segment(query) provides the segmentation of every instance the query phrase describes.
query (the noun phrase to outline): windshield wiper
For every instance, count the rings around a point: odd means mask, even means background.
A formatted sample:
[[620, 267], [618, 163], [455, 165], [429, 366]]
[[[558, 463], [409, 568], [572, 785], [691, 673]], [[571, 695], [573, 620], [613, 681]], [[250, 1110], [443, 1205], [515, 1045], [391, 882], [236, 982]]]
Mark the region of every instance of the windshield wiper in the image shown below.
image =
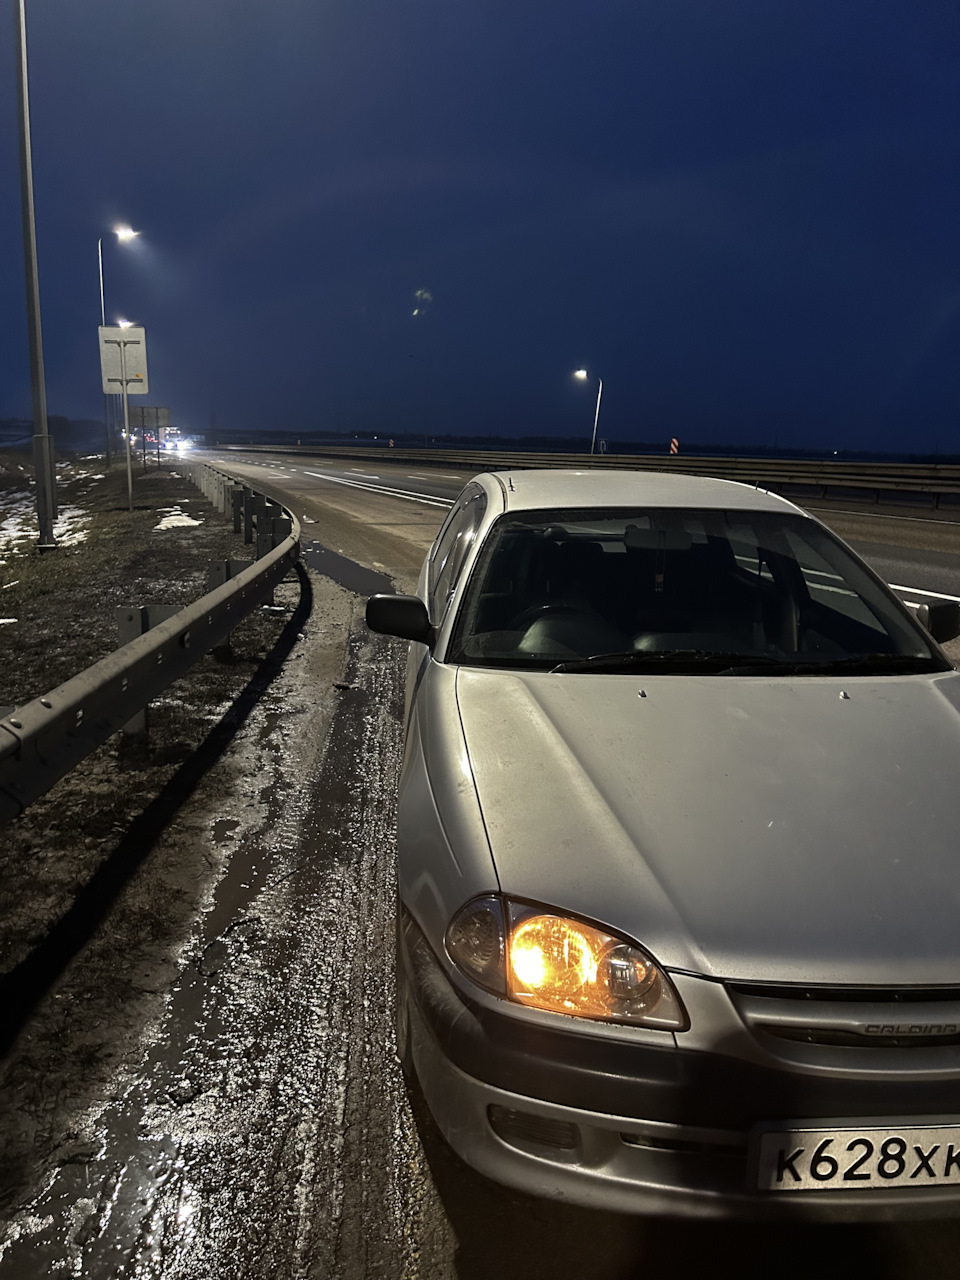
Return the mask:
[[867, 675], [927, 673], [950, 670], [950, 666], [937, 657], [906, 654], [866, 653], [839, 658], [829, 658], [817, 661], [788, 662], [783, 665], [783, 673], [793, 675]]
[[588, 671], [611, 672], [643, 671], [652, 673], [721, 675], [728, 676], [765, 675], [862, 675], [928, 673], [952, 669], [938, 658], [915, 655], [871, 653], [819, 660], [797, 661], [785, 656], [692, 649], [689, 650], [631, 651], [594, 655], [586, 658], [565, 660], [550, 669], [552, 674]]
[[639, 670], [654, 672], [717, 674], [736, 664], [761, 667], [765, 669], [783, 666], [783, 659], [767, 655], [697, 649], [653, 651], [634, 650], [594, 655], [585, 658], [566, 660], [551, 668], [551, 673], [565, 673], [592, 670], [613, 672]]

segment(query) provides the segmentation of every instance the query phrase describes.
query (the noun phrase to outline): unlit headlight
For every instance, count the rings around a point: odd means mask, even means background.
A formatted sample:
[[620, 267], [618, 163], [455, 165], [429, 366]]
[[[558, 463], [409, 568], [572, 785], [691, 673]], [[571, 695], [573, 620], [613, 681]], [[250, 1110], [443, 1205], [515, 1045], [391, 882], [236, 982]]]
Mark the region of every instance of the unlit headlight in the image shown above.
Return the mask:
[[581, 1017], [636, 1023], [666, 1029], [682, 1029], [686, 1024], [685, 1014], [668, 979], [648, 954], [633, 943], [597, 926], [547, 908], [488, 895], [466, 904], [452, 920], [445, 940], [450, 958], [465, 975], [487, 989], [531, 1007]]

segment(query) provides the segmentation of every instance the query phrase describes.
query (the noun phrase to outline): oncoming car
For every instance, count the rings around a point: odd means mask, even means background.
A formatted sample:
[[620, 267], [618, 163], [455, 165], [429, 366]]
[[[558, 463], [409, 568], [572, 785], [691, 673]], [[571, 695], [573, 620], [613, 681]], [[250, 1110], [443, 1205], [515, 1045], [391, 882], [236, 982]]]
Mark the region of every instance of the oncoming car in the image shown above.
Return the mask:
[[818, 521], [780, 497], [727, 481], [650, 473], [517, 471], [475, 477], [452, 507], [423, 568], [416, 596], [373, 596], [366, 609], [370, 628], [411, 641], [398, 821], [398, 1049], [447, 1141], [466, 1162], [496, 1181], [540, 1195], [629, 1212], [841, 1220], [956, 1214], [960, 1205], [960, 678], [937, 644], [960, 630], [956, 605], [923, 606], [919, 623], [867, 566]]

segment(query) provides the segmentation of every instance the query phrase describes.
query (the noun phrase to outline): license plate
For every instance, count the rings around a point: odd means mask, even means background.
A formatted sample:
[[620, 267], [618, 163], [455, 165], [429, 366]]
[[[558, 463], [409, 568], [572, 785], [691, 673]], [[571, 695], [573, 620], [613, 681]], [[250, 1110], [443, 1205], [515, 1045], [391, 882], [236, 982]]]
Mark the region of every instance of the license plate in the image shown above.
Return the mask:
[[777, 1131], [765, 1131], [760, 1134], [757, 1187], [762, 1191], [828, 1191], [935, 1187], [956, 1183], [960, 1188], [960, 1124], [923, 1127], [793, 1128]]

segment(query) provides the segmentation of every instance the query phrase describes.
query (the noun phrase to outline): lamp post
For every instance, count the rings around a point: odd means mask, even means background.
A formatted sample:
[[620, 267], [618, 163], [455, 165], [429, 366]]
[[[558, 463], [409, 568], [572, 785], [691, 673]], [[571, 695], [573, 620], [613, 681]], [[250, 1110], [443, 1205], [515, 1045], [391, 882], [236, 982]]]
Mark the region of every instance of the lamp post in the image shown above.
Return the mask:
[[[101, 313], [101, 326], [105, 326], [105, 305], [102, 242], [102, 236], [98, 240], [98, 258]], [[111, 460], [111, 431], [108, 394], [104, 392], [105, 430], [106, 462], [109, 467]], [[114, 227], [113, 232], [121, 243], [127, 242], [137, 237], [140, 233], [123, 224]]]
[[19, 112], [21, 196], [33, 417], [33, 438], [39, 536], [38, 546], [41, 550], [54, 547], [53, 522], [57, 515], [57, 506], [53, 447], [48, 428], [39, 294], [30, 126], [25, 9], [24, 0], [15, 0], [18, 41], [18, 106]]
[[[598, 394], [596, 404], [595, 417], [590, 452], [593, 456], [595, 449], [596, 439], [600, 405], [602, 393], [602, 378], [598, 378]], [[589, 375], [586, 369], [580, 369], [575, 371], [574, 376], [578, 379], [584, 381], [588, 380]]]

